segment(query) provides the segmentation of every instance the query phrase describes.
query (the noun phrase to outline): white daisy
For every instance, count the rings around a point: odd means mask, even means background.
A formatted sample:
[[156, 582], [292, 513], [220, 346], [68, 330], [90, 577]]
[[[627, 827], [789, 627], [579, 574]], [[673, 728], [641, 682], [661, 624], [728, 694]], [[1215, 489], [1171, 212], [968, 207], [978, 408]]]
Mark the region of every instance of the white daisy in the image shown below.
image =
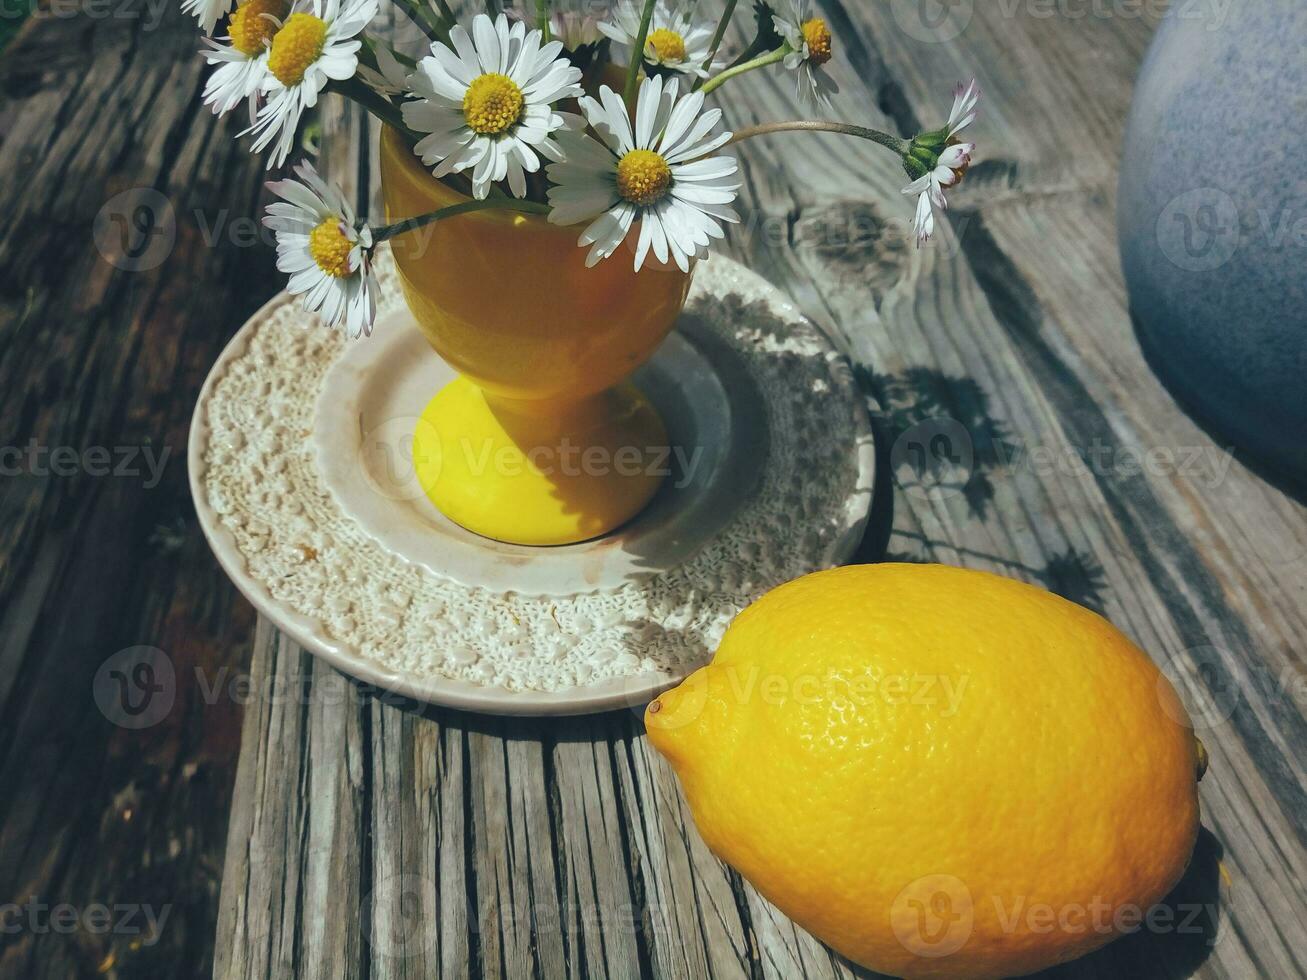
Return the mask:
[[[702, 23], [694, 23], [689, 7], [658, 0], [655, 6], [644, 46], [643, 58], [648, 64], [701, 77], [708, 75], [704, 66], [710, 55], [714, 26]], [[600, 22], [598, 30], [628, 50], [632, 48], [639, 33], [643, 4], [624, 0], [614, 11], [611, 22]]]
[[[565, 50], [575, 51], [587, 45], [595, 44], [602, 39], [598, 18], [582, 11], [553, 9], [550, 13], [549, 22], [552, 38], [561, 41]], [[525, 22], [529, 28], [536, 23], [534, 15], [529, 9], [513, 7], [505, 11], [510, 18]]]
[[263, 86], [266, 100], [259, 110], [254, 124], [246, 131], [257, 134], [252, 149], [258, 153], [271, 144], [275, 144], [268, 162], [269, 169], [282, 163], [291, 150], [296, 129], [303, 112], [315, 105], [319, 94], [330, 80], [342, 81], [354, 76], [358, 65], [357, 53], [362, 44], [356, 37], [378, 11], [378, 0], [298, 0], [283, 27], [272, 37]]
[[471, 169], [475, 198], [485, 199], [493, 183], [506, 178], [514, 196], [526, 196], [526, 174], [540, 170], [539, 153], [551, 160], [561, 159], [562, 153], [552, 134], [568, 125], [568, 118], [552, 109], [553, 102], [581, 95], [581, 71], [559, 56], [563, 48], [561, 40], [542, 45], [542, 34], [519, 21], [511, 25], [503, 13], [494, 21], [482, 13], [473, 20], [472, 35], [459, 25], [450, 31], [452, 48], [438, 42], [431, 44], [432, 56], [423, 58], [408, 81], [418, 100], [406, 103], [402, 108], [405, 125], [418, 132], [427, 133], [415, 146], [415, 151], [437, 178]]
[[596, 44], [603, 38], [599, 28], [599, 19], [592, 15], [576, 11], [553, 11], [550, 16], [550, 28], [552, 36], [562, 42], [566, 50], [575, 51], [584, 46]]
[[697, 92], [678, 97], [678, 81], [654, 77], [640, 85], [634, 124], [621, 97], [605, 85], [600, 92], [600, 102], [588, 96], [581, 100], [581, 107], [600, 140], [579, 132], [566, 132], [559, 137], [567, 153], [566, 160], [549, 166], [551, 222], [564, 226], [592, 220], [579, 239], [580, 246], [594, 245], [587, 258], [588, 267], [613, 254], [638, 220], [641, 229], [635, 251], [635, 270], [640, 270], [650, 250], [661, 264], [670, 261], [687, 271], [690, 259], [706, 256], [711, 240], [725, 236], [719, 221], [739, 221], [731, 207], [741, 183], [734, 157], [709, 155], [730, 141], [731, 133], [712, 133], [722, 114], [718, 108], [703, 112], [704, 94]]
[[223, 115], [245, 100], [251, 100], [251, 113], [253, 118], [254, 100], [266, 77], [268, 49], [271, 41], [287, 12], [287, 0], [245, 0], [229, 17], [226, 44], [209, 37], [202, 39], [209, 50], [201, 51], [207, 62], [218, 66], [207, 80], [203, 98], [216, 114]]
[[813, 15], [811, 0], [788, 0], [789, 17], [774, 15], [772, 24], [790, 48], [783, 61], [786, 69], [797, 71], [796, 90], [801, 100], [828, 107], [834, 94], [839, 92], [838, 86], [823, 67], [832, 59], [832, 36], [825, 19]]
[[975, 79], [967, 86], [958, 85], [955, 89], [953, 106], [947, 123], [943, 129], [914, 138], [905, 161], [911, 172], [924, 169], [902, 192], [909, 195], [919, 195], [913, 224], [918, 247], [924, 245], [934, 233], [936, 222], [936, 209], [942, 211], [948, 208], [943, 189], [952, 186], [961, 180], [970, 164], [976, 144], [957, 140], [957, 134], [976, 119], [980, 92]]
[[356, 221], [355, 214], [337, 187], [327, 185], [307, 162], [294, 170], [300, 180], [289, 179], [267, 183], [268, 188], [284, 201], [269, 205], [263, 223], [276, 233], [278, 270], [289, 275], [288, 293], [304, 296], [303, 310], [320, 313], [328, 326], [342, 326], [349, 336], [370, 335], [375, 317], [378, 284], [370, 263], [374, 237], [368, 225]]
[[358, 65], [356, 73], [359, 79], [384, 98], [391, 102], [395, 96], [403, 95], [407, 90], [410, 71], [402, 65], [388, 45], [382, 43], [374, 45], [374, 51], [379, 67], [374, 69], [362, 63]]
[[219, 19], [227, 13], [232, 7], [232, 0], [182, 0], [181, 7], [183, 12], [195, 16], [203, 32], [207, 35], [211, 35]]

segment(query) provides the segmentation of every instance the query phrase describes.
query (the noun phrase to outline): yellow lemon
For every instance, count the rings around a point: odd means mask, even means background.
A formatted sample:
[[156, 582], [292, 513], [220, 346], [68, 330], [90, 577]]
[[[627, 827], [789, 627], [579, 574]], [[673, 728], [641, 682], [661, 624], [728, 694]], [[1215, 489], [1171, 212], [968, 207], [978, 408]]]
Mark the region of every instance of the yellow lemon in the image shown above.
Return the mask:
[[1198, 834], [1199, 747], [1175, 691], [1145, 654], [1103, 618], [1043, 590], [998, 576], [939, 565], [881, 564], [818, 572], [775, 589], [743, 612], [729, 628], [712, 663], [648, 706], [648, 737], [675, 768], [699, 829], [710, 847], [786, 914], [846, 957], [871, 969], [905, 978], [994, 978], [1026, 974], [1077, 957], [1130, 930], [1181, 878]]

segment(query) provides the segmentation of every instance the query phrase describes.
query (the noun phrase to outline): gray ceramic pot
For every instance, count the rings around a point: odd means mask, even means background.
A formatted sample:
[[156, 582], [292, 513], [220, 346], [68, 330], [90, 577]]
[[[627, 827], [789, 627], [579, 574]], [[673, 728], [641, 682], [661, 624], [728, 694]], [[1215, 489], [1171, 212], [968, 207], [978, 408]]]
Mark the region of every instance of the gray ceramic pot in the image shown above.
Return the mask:
[[1212, 429], [1220, 442], [1232, 443], [1297, 481], [1307, 478], [1307, 0], [1199, 0], [1172, 4], [1142, 67], [1128, 124], [1121, 172], [1118, 212], [1120, 248], [1138, 336], [1151, 365], [1179, 400]]

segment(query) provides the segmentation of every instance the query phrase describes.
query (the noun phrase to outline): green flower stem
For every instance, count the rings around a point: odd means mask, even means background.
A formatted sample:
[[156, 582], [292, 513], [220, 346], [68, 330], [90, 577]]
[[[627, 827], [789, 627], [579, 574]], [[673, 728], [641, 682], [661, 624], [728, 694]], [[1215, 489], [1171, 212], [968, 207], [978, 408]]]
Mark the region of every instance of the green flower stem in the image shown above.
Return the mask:
[[381, 242], [436, 222], [463, 214], [486, 210], [505, 210], [539, 214], [548, 214], [550, 210], [548, 205], [534, 201], [513, 199], [491, 199], [467, 201], [418, 216], [374, 229], [373, 233], [374, 241]]
[[381, 121], [399, 130], [412, 143], [421, 138], [404, 124], [400, 108], [370, 88], [356, 76], [347, 80], [329, 83], [325, 91], [336, 92], [360, 105]]
[[549, 0], [536, 0], [537, 25], [543, 36], [542, 40], [542, 44], [550, 42], [552, 38], [550, 23], [549, 6]]
[[624, 101], [629, 107], [634, 103], [639, 77], [643, 61], [643, 54], [655, 6], [657, 0], [645, 0], [639, 28], [633, 42], [624, 90]]
[[[442, 24], [445, 30], [446, 37], [448, 34], [448, 30], [457, 24], [457, 18], [446, 0], [435, 0], [437, 6], [440, 14]], [[425, 6], [422, 0], [415, 0], [421, 6]]]
[[[706, 72], [710, 70], [715, 57], [718, 51], [735, 10], [738, 0], [727, 0], [726, 6], [720, 19], [710, 45], [709, 53], [701, 68]], [[704, 84], [702, 79], [695, 83], [696, 90]]]
[[788, 44], [784, 44], [780, 48], [764, 54], [738, 65], [726, 69], [714, 76], [704, 83], [701, 90], [706, 96], [730, 79], [752, 70], [770, 65], [782, 61], [791, 50]]
[[[385, 45], [385, 41], [380, 41], [365, 34], [358, 34], [358, 39], [361, 43], [359, 59], [361, 63], [380, 73], [380, 64], [376, 53], [379, 46]], [[395, 54], [392, 48], [391, 53]]]
[[766, 49], [765, 39], [760, 35], [755, 37], [745, 49], [739, 53], [727, 67], [734, 68], [751, 60], [764, 52]]
[[759, 136], [783, 132], [807, 131], [814, 132], [826, 132], [852, 136], [872, 141], [889, 149], [902, 157], [908, 146], [907, 141], [874, 129], [844, 123], [815, 120], [795, 120], [762, 124], [742, 129], [734, 133], [729, 145]]
[[398, 0], [396, 6], [432, 41], [448, 42], [448, 27], [440, 24], [434, 20], [433, 13], [421, 0]]

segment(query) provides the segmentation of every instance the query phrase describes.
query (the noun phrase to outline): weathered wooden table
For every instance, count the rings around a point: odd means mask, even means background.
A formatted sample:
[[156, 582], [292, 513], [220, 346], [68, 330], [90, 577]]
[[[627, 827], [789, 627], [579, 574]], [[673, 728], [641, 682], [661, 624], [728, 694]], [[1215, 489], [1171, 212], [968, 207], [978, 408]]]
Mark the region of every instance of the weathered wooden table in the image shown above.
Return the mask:
[[[1287, 977], [1307, 975], [1307, 853], [1303, 636], [1307, 631], [1307, 521], [1301, 495], [1249, 470], [1180, 411], [1146, 367], [1132, 333], [1116, 250], [1113, 214], [1118, 146], [1134, 74], [1154, 25], [1151, 4], [824, 2], [839, 47], [840, 115], [909, 134], [943, 119], [953, 81], [977, 75], [986, 91], [978, 164], [951, 200], [951, 234], [921, 253], [909, 244], [902, 174], [887, 153], [834, 137], [782, 136], [743, 145], [743, 221], [726, 250], [786, 289], [856, 362], [877, 432], [880, 481], [862, 559], [934, 560], [985, 568], [1033, 581], [1105, 613], [1167, 667], [1202, 725], [1212, 767], [1201, 787], [1205, 829], [1191, 870], [1168, 902], [1176, 918], [1056, 972], [1063, 977]], [[250, 619], [198, 542], [179, 462], [155, 489], [83, 474], [62, 483], [32, 474], [0, 482], [0, 700], [1, 704], [0, 902], [14, 895], [174, 903], [174, 918], [147, 950], [121, 936], [0, 935], [0, 973], [26, 976], [110, 972], [144, 962], [167, 974], [205, 973], [210, 948], [216, 977], [641, 976], [832, 976], [858, 973], [792, 924], [705, 849], [668, 767], [648, 749], [637, 711], [570, 720], [504, 720], [407, 705], [353, 683], [258, 623], [247, 697], [223, 687], [241, 666]], [[268, 249], [246, 248], [219, 222], [257, 214], [259, 165], [196, 105], [201, 76], [192, 26], [172, 10], [154, 30], [140, 17], [48, 19], [30, 25], [4, 56], [0, 102], [0, 250], [7, 272], [0, 315], [0, 409], [15, 446], [157, 441], [181, 457], [189, 405], [219, 345], [276, 285]], [[180, 676], [168, 722], [142, 733], [108, 728], [82, 687], [109, 653], [136, 642], [168, 650]], [[162, 193], [180, 217], [166, 263], [117, 269], [98, 258], [89, 233], [95, 213], [118, 190], [145, 186]], [[329, 100], [323, 114], [327, 169], [364, 201], [375, 201], [374, 129], [363, 116]], [[720, 93], [734, 125], [799, 115], [789, 77], [758, 73]], [[245, 707], [214, 942], [211, 929], [238, 700]], [[971, 448], [960, 468], [924, 466], [913, 449], [945, 429]]]

